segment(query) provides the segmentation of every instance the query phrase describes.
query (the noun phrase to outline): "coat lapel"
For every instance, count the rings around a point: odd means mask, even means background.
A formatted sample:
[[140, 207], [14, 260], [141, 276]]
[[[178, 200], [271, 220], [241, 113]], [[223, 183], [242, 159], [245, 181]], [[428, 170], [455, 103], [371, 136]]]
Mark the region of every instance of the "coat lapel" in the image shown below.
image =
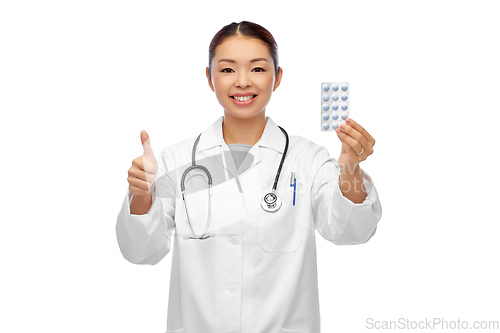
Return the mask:
[[284, 134], [271, 118], [267, 116], [266, 126], [260, 139], [250, 150], [242, 163], [239, 170], [237, 170], [230, 150], [223, 138], [222, 125], [225, 116], [222, 116], [203, 132], [198, 143], [197, 152], [199, 153], [205, 150], [218, 147], [220, 154], [216, 155], [217, 160], [233, 177], [238, 178], [238, 175], [244, 172], [255, 165], [261, 162], [261, 149], [272, 149], [279, 155], [283, 154], [286, 141]]

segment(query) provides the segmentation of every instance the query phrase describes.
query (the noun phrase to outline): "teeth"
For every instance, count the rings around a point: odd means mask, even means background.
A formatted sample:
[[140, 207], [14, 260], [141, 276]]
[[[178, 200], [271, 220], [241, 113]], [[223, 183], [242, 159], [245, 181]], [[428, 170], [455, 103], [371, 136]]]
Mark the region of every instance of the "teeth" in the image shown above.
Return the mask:
[[233, 98], [238, 100], [239, 101], [247, 101], [252, 98], [253, 98], [253, 94], [252, 96], [246, 96], [242, 97], [238, 96], [233, 96]]

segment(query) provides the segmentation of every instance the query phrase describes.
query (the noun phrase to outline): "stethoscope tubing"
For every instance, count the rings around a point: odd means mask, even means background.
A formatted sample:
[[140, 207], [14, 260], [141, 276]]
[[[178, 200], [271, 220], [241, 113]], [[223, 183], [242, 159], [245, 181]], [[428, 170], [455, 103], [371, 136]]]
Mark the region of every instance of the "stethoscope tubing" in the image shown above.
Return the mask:
[[[180, 182], [181, 191], [187, 218], [188, 224], [194, 237], [189, 237], [189, 239], [206, 239], [210, 236], [207, 235], [211, 219], [211, 210], [212, 182], [212, 178], [210, 173], [207, 168], [201, 165], [198, 165], [194, 162], [196, 161], [195, 157], [197, 145], [201, 136], [201, 132], [196, 139], [193, 146], [192, 155], [192, 165], [185, 170], [181, 178], [181, 184]], [[190, 221], [189, 216], [187, 205], [187, 201], [185, 195], [185, 178], [188, 173], [195, 169], [200, 169], [204, 171], [207, 176], [208, 194], [208, 201], [209, 201], [207, 222], [205, 232], [199, 237], [195, 232], [192, 226]], [[289, 144], [289, 138], [287, 132], [280, 126], [278, 126], [284, 134], [286, 139], [286, 143], [284, 151], [276, 175], [272, 190], [272, 194], [275, 195], [275, 193], [283, 164], [286, 157], [287, 152]], [[269, 212], [273, 212], [279, 209], [279, 205], [277, 208], [268, 210], [269, 209], [264, 208], [264, 198], [263, 201], [263, 209]], [[277, 199], [281, 202], [279, 198]]]

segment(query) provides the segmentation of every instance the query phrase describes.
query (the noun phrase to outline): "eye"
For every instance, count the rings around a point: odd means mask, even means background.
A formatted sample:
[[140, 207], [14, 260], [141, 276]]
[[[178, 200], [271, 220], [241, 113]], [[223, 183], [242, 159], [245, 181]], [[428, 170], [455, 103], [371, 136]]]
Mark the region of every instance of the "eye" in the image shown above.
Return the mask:
[[226, 70], [232, 71], [232, 69], [230, 68], [226, 68], [220, 71], [224, 73], [230, 73]]
[[262, 72], [266, 71], [262, 68], [254, 68], [254, 70], [258, 70], [258, 72]]

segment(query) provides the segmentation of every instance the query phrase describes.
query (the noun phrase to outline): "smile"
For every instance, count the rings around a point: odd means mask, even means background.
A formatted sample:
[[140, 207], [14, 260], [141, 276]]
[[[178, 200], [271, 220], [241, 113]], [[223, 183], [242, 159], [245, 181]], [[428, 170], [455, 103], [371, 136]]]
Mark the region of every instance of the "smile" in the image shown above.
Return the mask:
[[257, 95], [249, 95], [245, 96], [230, 96], [233, 103], [237, 105], [238, 106], [246, 106], [251, 105], [254, 101], [256, 99]]
[[232, 96], [230, 97], [239, 101], [244, 102], [254, 98], [255, 97], [257, 96], [255, 95], [250, 95], [246, 96]]

